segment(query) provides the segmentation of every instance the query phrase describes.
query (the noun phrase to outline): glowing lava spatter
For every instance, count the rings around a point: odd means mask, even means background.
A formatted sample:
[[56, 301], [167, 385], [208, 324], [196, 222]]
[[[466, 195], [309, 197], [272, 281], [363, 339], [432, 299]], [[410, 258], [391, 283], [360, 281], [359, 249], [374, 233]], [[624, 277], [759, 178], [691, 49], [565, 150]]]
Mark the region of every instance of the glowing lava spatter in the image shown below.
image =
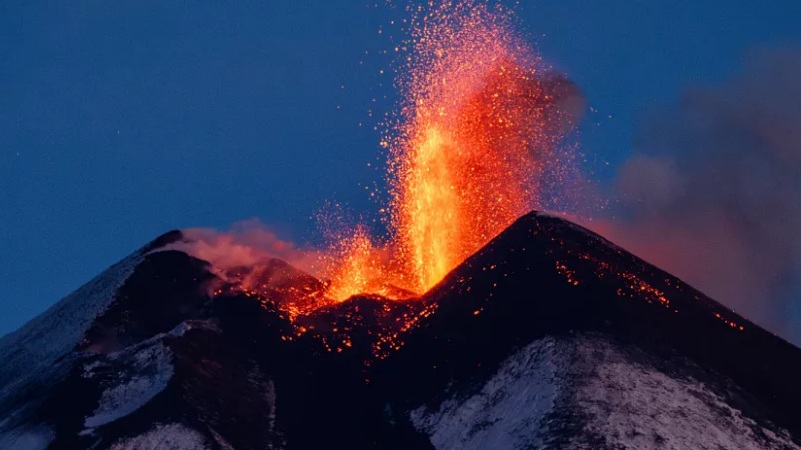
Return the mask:
[[[195, 254], [202, 259], [222, 262], [213, 296], [244, 295], [255, 299], [287, 323], [281, 341], [317, 340], [327, 352], [342, 352], [369, 344], [368, 360], [385, 358], [402, 346], [406, 335], [435, 313], [440, 303], [414, 300], [440, 282], [444, 276], [530, 210], [549, 204], [547, 192], [555, 187], [560, 197], [568, 197], [561, 189], [575, 174], [569, 148], [558, 148], [565, 132], [571, 129], [572, 115], [561, 102], [576, 91], [570, 83], [544, 69], [535, 53], [515, 31], [510, 11], [490, 7], [481, 0], [463, 0], [457, 3], [444, 1], [436, 6], [414, 11], [405, 67], [398, 73], [402, 99], [395, 126], [382, 142], [389, 152], [388, 186], [392, 197], [387, 209], [391, 235], [377, 243], [365, 225], [347, 226], [340, 215], [320, 217], [325, 235], [333, 242], [327, 251], [302, 251], [269, 235], [270, 252], [260, 253], [229, 239], [195, 246]], [[638, 271], [620, 270], [607, 260], [571, 247], [555, 234], [549, 239], [561, 249], [553, 267], [574, 288], [583, 285], [582, 271], [599, 279], [610, 278], [619, 285], [617, 295], [622, 298], [638, 298], [674, 314], [682, 313], [671, 302], [670, 293], [678, 288], [667, 278], [663, 284], [647, 266]], [[710, 309], [727, 328], [743, 331], [747, 328], [721, 310]], [[631, 258], [610, 245], [613, 258]], [[356, 294], [380, 296], [344, 302]], [[471, 314], [482, 315], [480, 306]]]
[[[457, 3], [447, 2], [412, 12], [410, 52], [398, 81], [403, 98], [397, 124], [383, 143], [389, 147], [390, 159], [388, 182], [391, 187], [390, 217], [392, 232], [387, 249], [376, 249], [361, 231], [344, 239], [354, 245], [344, 247], [339, 263], [330, 273], [332, 281], [328, 293], [333, 299], [342, 300], [359, 293], [389, 294], [385, 288], [389, 284], [417, 293], [424, 293], [438, 282], [451, 270], [494, 237], [520, 216], [536, 206], [539, 177], [561, 131], [550, 122], [559, 120], [553, 93], [553, 80], [541, 72], [536, 54], [515, 31], [510, 11], [472, 0]], [[389, 262], [379, 263], [381, 253], [391, 253]]]

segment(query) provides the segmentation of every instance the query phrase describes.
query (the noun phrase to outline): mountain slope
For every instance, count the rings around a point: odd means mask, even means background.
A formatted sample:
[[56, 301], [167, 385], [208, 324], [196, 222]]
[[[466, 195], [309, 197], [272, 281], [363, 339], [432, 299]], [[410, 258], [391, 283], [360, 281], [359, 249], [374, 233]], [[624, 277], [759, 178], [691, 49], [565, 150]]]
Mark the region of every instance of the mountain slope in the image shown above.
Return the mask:
[[300, 301], [295, 292], [319, 289], [320, 282], [276, 259], [260, 276], [269, 295], [242, 291], [216, 275], [208, 263], [163, 246], [185, 238], [178, 232], [169, 233], [115, 266], [0, 343], [0, 357], [12, 363], [0, 370], [0, 448], [185, 448], [234, 449], [347, 447], [352, 448], [800, 448], [801, 351], [744, 319], [676, 279], [592, 233], [565, 220], [534, 212], [521, 218], [422, 297], [402, 302], [364, 296], [291, 319], [285, 308]]
[[[686, 358], [707, 369], [719, 372], [747, 389], [786, 426], [801, 424], [801, 413], [796, 406], [801, 403], [801, 359], [799, 349], [760, 328], [672, 276], [654, 267], [593, 233], [561, 219], [540, 214], [531, 214], [522, 218], [453, 272], [426, 297], [437, 306], [437, 313], [429, 318], [429, 330], [419, 330], [412, 338], [426, 348], [441, 372], [450, 358], [458, 362], [455, 371], [461, 373], [476, 364], [486, 364], [490, 360], [497, 362], [513, 348], [522, 346], [544, 335], [562, 335], [578, 331], [599, 331], [663, 357], [677, 356]], [[395, 358], [403, 361], [404, 352], [412, 352], [412, 340]]]

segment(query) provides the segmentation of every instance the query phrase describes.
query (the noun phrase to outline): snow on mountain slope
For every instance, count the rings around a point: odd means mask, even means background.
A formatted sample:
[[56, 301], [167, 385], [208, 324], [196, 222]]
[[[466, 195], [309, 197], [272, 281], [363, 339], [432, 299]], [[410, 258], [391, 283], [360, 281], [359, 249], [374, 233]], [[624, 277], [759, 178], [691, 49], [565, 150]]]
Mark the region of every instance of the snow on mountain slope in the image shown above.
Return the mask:
[[164, 341], [183, 336], [187, 331], [199, 329], [219, 332], [214, 324], [209, 322], [188, 320], [181, 323], [168, 333], [161, 333], [143, 342], [120, 351], [106, 355], [99, 355], [93, 360], [83, 365], [83, 378], [94, 382], [102, 389], [97, 407], [92, 414], [86, 418], [84, 424], [88, 428], [81, 433], [92, 433], [92, 429], [115, 421], [134, 412], [146, 404], [167, 387], [175, 372], [174, 353]]
[[[452, 272], [433, 290], [409, 304], [376, 297], [358, 297], [292, 320], [277, 305], [295, 300], [291, 293], [325, 286], [314, 277], [286, 278], [288, 284], [262, 295], [240, 290], [215, 276], [209, 263], [175, 250], [155, 251], [181, 235], [174, 231], [118, 264], [15, 333], [0, 340], [0, 449], [171, 449], [258, 450], [266, 448], [434, 449], [533, 448], [652, 449], [801, 449], [798, 425], [800, 351], [672, 277], [594, 234], [561, 219], [532, 213], [521, 219]], [[376, 354], [374, 344], [391, 332], [393, 352]], [[267, 284], [275, 271], [296, 270], [274, 260], [262, 274]]]
[[31, 427], [0, 435], [0, 448], [4, 449], [25, 450], [45, 450], [52, 441], [54, 437], [53, 431], [43, 424], [38, 426]]
[[733, 392], [721, 392], [721, 387], [711, 385], [695, 378], [694, 374], [676, 373], [656, 367], [639, 351], [619, 347], [605, 339], [580, 338], [573, 346], [576, 361], [581, 363], [573, 365], [571, 375], [583, 381], [575, 394], [577, 406], [589, 416], [589, 432], [604, 436], [611, 447], [634, 449], [658, 448], [663, 449], [798, 449], [785, 431], [761, 426], [733, 405]]
[[122, 439], [111, 446], [109, 450], [151, 450], [155, 449], [162, 450], [205, 450], [210, 448], [205, 439], [199, 432], [178, 423], [172, 423], [164, 425], [159, 424], [147, 432], [135, 437]]
[[441, 403], [435, 411], [429, 411], [423, 406], [411, 412], [412, 423], [420, 430], [426, 432], [437, 449], [464, 449], [513, 448], [520, 446], [527, 448], [537, 448], [543, 443], [543, 422], [549, 412], [553, 410], [557, 392], [557, 364], [561, 362], [557, 343], [554, 339], [546, 338], [531, 344], [507, 360], [495, 376], [486, 383], [478, 393], [465, 399], [454, 396]]
[[108, 269], [28, 323], [18, 330], [0, 339], [0, 353], [4, 359], [0, 369], [0, 407], [5, 407], [12, 397], [19, 396], [39, 381], [53, 378], [58, 372], [66, 367], [64, 359], [82, 338], [94, 319], [101, 314], [113, 301], [117, 290], [125, 281], [142, 259], [142, 252], [136, 252]]
[[[455, 393], [437, 405], [421, 407], [410, 412], [412, 423], [428, 435], [437, 449], [481, 449], [492, 448], [515, 449], [540, 448], [692, 449], [800, 449], [785, 431], [761, 426], [733, 406], [726, 393], [689, 375], [695, 368], [688, 364], [687, 371], [675, 369], [675, 361], [663, 371], [640, 350], [624, 347], [597, 333], [572, 337], [550, 337], [537, 340], [511, 356], [503, 363], [497, 373], [473, 394]], [[578, 433], [564, 427], [572, 421], [581, 422]]]
[[106, 361], [98, 361], [85, 367], [85, 378], [101, 377], [100, 385], [105, 387], [99, 400], [99, 404], [93, 415], [85, 419], [85, 426], [92, 428], [114, 421], [135, 411], [149, 401], [166, 387], [173, 374], [172, 353], [163, 343], [159, 336], [134, 347], [110, 356]]

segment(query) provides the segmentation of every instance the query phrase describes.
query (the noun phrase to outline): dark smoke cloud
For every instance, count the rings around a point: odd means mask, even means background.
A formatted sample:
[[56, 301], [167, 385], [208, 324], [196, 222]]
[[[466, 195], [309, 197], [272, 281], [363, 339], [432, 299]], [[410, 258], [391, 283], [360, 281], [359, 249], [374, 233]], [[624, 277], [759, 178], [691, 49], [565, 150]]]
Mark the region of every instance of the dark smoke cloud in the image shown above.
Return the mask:
[[691, 89], [686, 92], [679, 105], [647, 116], [635, 142], [635, 155], [620, 169], [616, 183], [621, 205], [618, 220], [607, 233], [613, 239], [655, 264], [673, 273], [752, 320], [797, 343], [801, 341], [800, 309], [801, 293], [797, 287], [801, 274], [801, 49], [764, 51], [747, 56], [742, 72], [721, 86]]

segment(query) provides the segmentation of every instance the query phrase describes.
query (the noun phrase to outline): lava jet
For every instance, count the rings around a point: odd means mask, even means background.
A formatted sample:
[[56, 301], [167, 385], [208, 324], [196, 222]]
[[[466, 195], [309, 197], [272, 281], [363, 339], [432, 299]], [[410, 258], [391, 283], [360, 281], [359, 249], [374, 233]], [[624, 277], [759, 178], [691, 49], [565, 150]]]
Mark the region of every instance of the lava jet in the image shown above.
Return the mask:
[[557, 215], [538, 212], [555, 190], [570, 183], [575, 157], [563, 143], [576, 121], [576, 87], [546, 67], [514, 30], [510, 16], [481, 2], [466, 0], [436, 6], [412, 20], [408, 62], [398, 80], [403, 96], [396, 127], [381, 143], [389, 153], [388, 204], [382, 211], [388, 235], [376, 239], [365, 225], [335, 225], [330, 247], [284, 257], [188, 230], [168, 232], [116, 264], [0, 342], [0, 448], [21, 449], [358, 449], [801, 449], [801, 351], [685, 283], [592, 232]]
[[397, 301], [369, 293], [333, 303], [323, 300], [326, 283], [277, 259], [258, 275], [261, 291], [247, 290], [216, 273], [210, 263], [171, 248], [188, 238], [181, 232], [169, 232], [118, 263], [1, 342], [0, 439], [3, 448], [102, 449], [155, 448], [261, 449], [354, 448], [404, 449], [497, 448], [798, 448], [801, 437], [801, 351], [675, 278], [582, 227], [552, 215], [533, 212], [523, 216], [422, 295]]

